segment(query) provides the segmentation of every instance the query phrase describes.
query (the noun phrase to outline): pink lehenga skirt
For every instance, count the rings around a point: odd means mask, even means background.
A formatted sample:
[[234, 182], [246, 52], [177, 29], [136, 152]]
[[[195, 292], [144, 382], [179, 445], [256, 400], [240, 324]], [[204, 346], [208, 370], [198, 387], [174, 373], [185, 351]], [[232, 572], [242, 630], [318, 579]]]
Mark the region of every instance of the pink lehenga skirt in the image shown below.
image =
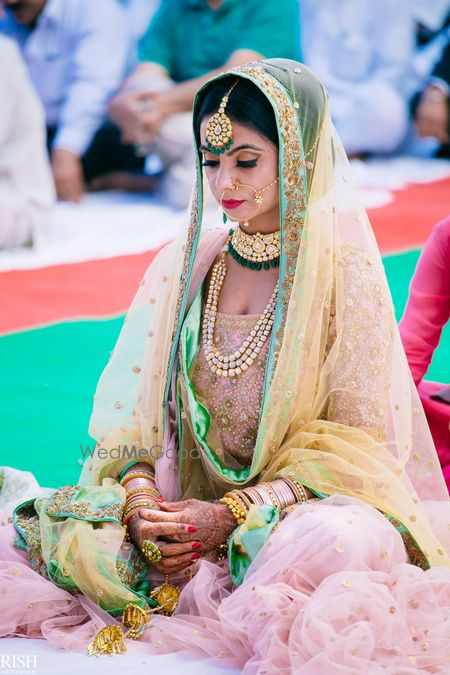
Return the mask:
[[[380, 512], [356, 499], [335, 495], [321, 501], [296, 507], [278, 526], [252, 563], [240, 587], [233, 586], [226, 561], [218, 563], [204, 557], [197, 563], [191, 579], [183, 575], [180, 603], [173, 617], [154, 615], [139, 641], [126, 640], [128, 651], [159, 654], [181, 650], [215, 658], [223, 665], [241, 669], [244, 674], [316, 674], [441, 673], [450, 673], [450, 569], [435, 567], [425, 571], [410, 563], [401, 535]], [[11, 546], [15, 532], [11, 523], [0, 527], [0, 636], [44, 637], [54, 646], [82, 652], [101, 627], [116, 621], [84, 596], [68, 594], [32, 570], [25, 554]]]

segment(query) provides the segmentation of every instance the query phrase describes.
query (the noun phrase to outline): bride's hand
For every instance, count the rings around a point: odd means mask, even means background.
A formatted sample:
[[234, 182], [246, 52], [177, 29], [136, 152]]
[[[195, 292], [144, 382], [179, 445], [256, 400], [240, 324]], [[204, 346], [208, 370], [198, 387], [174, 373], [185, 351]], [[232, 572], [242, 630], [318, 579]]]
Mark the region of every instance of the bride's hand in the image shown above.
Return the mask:
[[[180, 526], [193, 526], [197, 529], [168, 535], [169, 541], [156, 541], [162, 553], [163, 557], [157, 568], [167, 573], [180, 570], [187, 566], [201, 554], [205, 554], [216, 549], [218, 545], [224, 542], [237, 525], [236, 519], [226, 505], [214, 503], [193, 499], [177, 502], [160, 502], [161, 512], [148, 509], [140, 509], [140, 515], [150, 524], [155, 525], [158, 521]], [[193, 555], [192, 550], [196, 551]]]
[[[192, 541], [196, 529], [193, 525], [175, 520], [155, 509], [145, 509], [148, 518], [142, 518], [138, 510], [131, 518], [128, 525], [128, 530], [133, 541], [142, 551], [142, 545], [145, 540], [153, 541], [160, 549], [163, 557], [159, 563], [151, 563], [157, 570], [164, 574], [170, 574], [181, 570], [192, 564], [194, 560], [200, 557], [201, 544], [197, 541]], [[181, 543], [166, 544], [166, 539]], [[170, 546], [167, 552], [166, 546]]]

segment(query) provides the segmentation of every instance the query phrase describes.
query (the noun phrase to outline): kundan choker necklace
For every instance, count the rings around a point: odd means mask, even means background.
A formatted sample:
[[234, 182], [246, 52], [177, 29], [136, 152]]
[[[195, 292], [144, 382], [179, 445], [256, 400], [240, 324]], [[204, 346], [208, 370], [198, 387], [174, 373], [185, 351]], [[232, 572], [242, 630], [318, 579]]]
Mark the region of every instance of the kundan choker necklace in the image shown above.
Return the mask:
[[228, 253], [241, 265], [255, 270], [268, 269], [271, 267], [278, 267], [280, 259], [280, 231], [264, 234], [259, 233], [253, 234], [248, 234], [237, 228], [236, 230], [230, 229], [227, 247]]
[[214, 342], [214, 334], [219, 296], [226, 274], [226, 267], [223, 255], [220, 260], [213, 266], [206, 306], [204, 312], [202, 327], [203, 348], [208, 365], [214, 374], [225, 377], [235, 377], [248, 369], [254, 362], [262, 348], [271, 330], [273, 324], [276, 306], [278, 287], [278, 282], [266, 307], [239, 349], [228, 355], [223, 355]]

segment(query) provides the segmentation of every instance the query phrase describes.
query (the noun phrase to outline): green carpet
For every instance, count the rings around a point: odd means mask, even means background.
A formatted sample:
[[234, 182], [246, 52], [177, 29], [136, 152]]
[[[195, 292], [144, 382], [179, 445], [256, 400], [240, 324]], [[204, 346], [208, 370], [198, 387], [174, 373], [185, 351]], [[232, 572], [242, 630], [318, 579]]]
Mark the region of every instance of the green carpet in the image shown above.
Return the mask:
[[[420, 251], [416, 250], [401, 254], [383, 257], [383, 261], [395, 308], [397, 321], [401, 320], [408, 297], [410, 281], [413, 275], [419, 255]], [[450, 383], [450, 323], [444, 328], [438, 349], [434, 353], [432, 362], [426, 376], [427, 380]]]
[[96, 384], [114, 346], [123, 321], [122, 317], [110, 320], [100, 321], [67, 322], [39, 329], [5, 336], [0, 339], [0, 371], [4, 379], [0, 392], [1, 425], [0, 464], [32, 471], [36, 476], [40, 484], [54, 487], [77, 481], [81, 468], [79, 461], [83, 459], [81, 448], [91, 443], [87, 431]]
[[[123, 317], [100, 321], [67, 322], [44, 328], [8, 335], [0, 339], [0, 370], [3, 384], [0, 390], [1, 429], [0, 464], [32, 471], [42, 485], [54, 487], [77, 481], [83, 456], [81, 449], [92, 443], [87, 434], [87, 430], [96, 383], [114, 345], [123, 321]], [[384, 261], [398, 319], [402, 315], [407, 298], [409, 282], [414, 270], [418, 255], [418, 250], [404, 254], [386, 257]], [[432, 380], [450, 382], [450, 325], [446, 330], [427, 377]]]

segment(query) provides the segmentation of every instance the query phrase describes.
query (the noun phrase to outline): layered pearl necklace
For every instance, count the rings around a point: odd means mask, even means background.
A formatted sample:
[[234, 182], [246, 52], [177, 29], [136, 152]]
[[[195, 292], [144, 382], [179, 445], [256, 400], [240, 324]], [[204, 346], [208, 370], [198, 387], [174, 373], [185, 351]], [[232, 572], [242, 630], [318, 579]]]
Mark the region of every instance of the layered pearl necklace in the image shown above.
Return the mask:
[[214, 374], [225, 377], [235, 377], [248, 369], [253, 364], [270, 333], [273, 324], [277, 298], [278, 282], [266, 307], [240, 348], [230, 355], [223, 355], [214, 343], [214, 334], [219, 296], [226, 274], [226, 266], [223, 256], [213, 267], [206, 306], [204, 313], [202, 328], [203, 348], [208, 364]]

